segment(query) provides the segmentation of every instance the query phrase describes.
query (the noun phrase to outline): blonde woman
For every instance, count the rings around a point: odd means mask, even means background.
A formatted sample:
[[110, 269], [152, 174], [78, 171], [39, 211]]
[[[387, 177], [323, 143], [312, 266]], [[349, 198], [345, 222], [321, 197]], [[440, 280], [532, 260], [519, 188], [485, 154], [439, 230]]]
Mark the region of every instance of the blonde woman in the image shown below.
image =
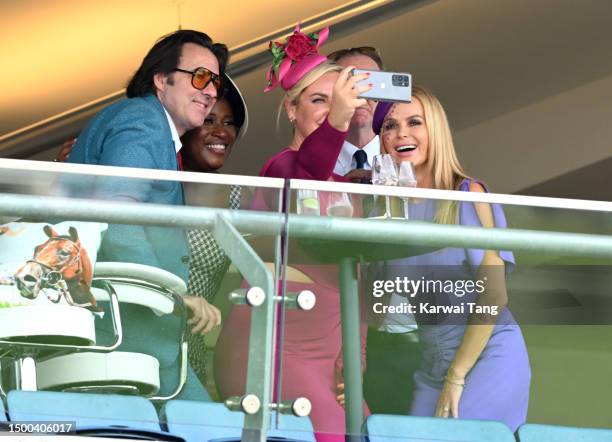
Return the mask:
[[[346, 181], [344, 177], [333, 174], [334, 167], [346, 136], [350, 121], [357, 107], [365, 105], [365, 100], [356, 97], [371, 86], [356, 86], [357, 82], [366, 79], [366, 75], [350, 76], [351, 67], [343, 69], [318, 53], [317, 48], [327, 36], [327, 30], [308, 35], [302, 34], [298, 28], [284, 45], [272, 43], [277, 69], [269, 70], [269, 90], [278, 84], [287, 92], [281, 105], [295, 130], [290, 144], [265, 163], [260, 175], [272, 177]], [[283, 332], [281, 397], [289, 400], [305, 395], [312, 403], [311, 420], [315, 429], [317, 441], [344, 441], [345, 423], [345, 410], [336, 399], [338, 384], [342, 384], [342, 359], [340, 309], [337, 268], [333, 266], [300, 265], [287, 269], [286, 288], [291, 292], [310, 290], [316, 293], [317, 303], [311, 311], [286, 310]], [[243, 394], [246, 375], [246, 359], [250, 321], [250, 309], [239, 306], [232, 309], [217, 344], [215, 359], [215, 371], [218, 389], [223, 397]], [[362, 339], [362, 360], [365, 353], [365, 324]]]
[[[505, 422], [514, 432], [526, 419], [529, 394], [530, 368], [522, 333], [508, 309], [505, 278], [514, 266], [513, 254], [508, 251], [445, 248], [432, 253], [395, 261], [387, 277], [404, 276], [411, 271], [426, 269], [427, 279], [453, 283], [454, 290], [420, 293], [411, 301], [416, 304], [464, 306], [465, 313], [443, 315], [417, 309], [416, 318], [423, 347], [422, 367], [415, 374], [415, 392], [411, 411], [413, 415], [495, 420]], [[381, 150], [393, 156], [397, 163], [411, 161], [415, 169], [418, 187], [475, 192], [486, 192], [485, 184], [468, 176], [459, 163], [445, 112], [437, 98], [423, 88], [414, 87], [412, 102], [407, 104], [378, 103], [373, 120], [373, 129], [381, 138]], [[504, 228], [506, 223], [501, 206], [481, 203], [454, 203], [446, 201], [423, 200], [409, 204], [409, 218], [441, 223]], [[462, 281], [486, 281], [483, 292], [458, 290]]]

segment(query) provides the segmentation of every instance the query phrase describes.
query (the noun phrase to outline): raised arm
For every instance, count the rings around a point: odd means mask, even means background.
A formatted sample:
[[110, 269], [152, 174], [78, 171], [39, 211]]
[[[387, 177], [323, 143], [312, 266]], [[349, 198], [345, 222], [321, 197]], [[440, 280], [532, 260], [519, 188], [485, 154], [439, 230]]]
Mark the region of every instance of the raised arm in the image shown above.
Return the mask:
[[[371, 86], [356, 85], [358, 81], [366, 79], [368, 75], [362, 74], [354, 76], [350, 75], [351, 67], [347, 67], [340, 72], [334, 84], [329, 105], [329, 110], [326, 117], [319, 127], [303, 138], [296, 135], [293, 148], [284, 150], [267, 162], [260, 175], [273, 177], [307, 179], [325, 181], [332, 177], [334, 168], [348, 131], [349, 125], [356, 108], [366, 103], [365, 99], [357, 98], [359, 94], [369, 90]], [[285, 105], [290, 107], [295, 105]]]

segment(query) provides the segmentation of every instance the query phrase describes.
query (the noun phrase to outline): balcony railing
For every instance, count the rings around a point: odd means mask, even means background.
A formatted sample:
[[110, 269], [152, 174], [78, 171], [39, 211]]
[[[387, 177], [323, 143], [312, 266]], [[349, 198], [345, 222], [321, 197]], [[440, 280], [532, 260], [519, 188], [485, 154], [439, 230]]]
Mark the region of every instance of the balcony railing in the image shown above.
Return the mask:
[[[213, 302], [223, 310], [223, 330], [206, 338], [213, 355], [208, 354], [207, 383], [215, 401], [245, 414], [239, 421], [180, 412], [178, 422], [172, 412], [183, 403], [160, 400], [161, 420], [179, 431], [198, 430], [209, 435], [226, 426], [241, 428], [243, 440], [265, 440], [266, 434], [308, 439], [308, 419], [284, 414], [310, 414], [318, 434], [392, 436], [374, 425], [365, 428], [364, 397], [375, 415], [398, 409], [394, 414], [409, 414], [408, 391], [397, 390], [386, 393], [381, 385], [403, 375], [391, 364], [364, 372], [362, 352], [381, 350], [362, 340], [366, 328], [375, 333], [398, 332], [398, 346], [384, 348], [382, 354], [392, 361], [394, 353], [403, 351], [399, 341], [413, 339], [429, 327], [465, 328], [467, 315], [436, 317], [437, 325], [426, 323], [433, 316], [389, 313], [388, 307], [410, 302], [410, 293], [402, 292], [405, 279], [456, 283], [468, 270], [477, 275], [485, 250], [498, 251], [505, 264], [508, 306], [521, 326], [532, 368], [528, 423], [610, 428], [607, 396], [600, 387], [606, 383], [612, 361], [608, 346], [612, 335], [612, 303], [609, 265], [612, 261], [612, 203], [394, 187], [217, 175], [5, 160], [0, 160], [0, 220], [6, 227], [0, 239], [0, 270], [5, 269], [7, 294], [15, 266], [32, 259], [2, 241], [19, 237], [22, 229], [40, 229], [36, 238], [45, 239], [43, 225], [102, 225], [93, 238], [79, 237], [93, 259], [101, 243], [99, 262], [114, 251], [107, 250], [109, 226], [123, 226], [126, 251], [140, 235], [156, 248], [159, 262], [169, 259], [187, 229], [207, 229], [233, 264]], [[12, 388], [43, 389], [44, 369], [67, 351], [55, 352], [46, 337], [35, 352], [9, 342], [0, 345], [3, 394]], [[186, 204], [182, 206], [136, 201], [150, 189], [163, 189], [179, 181], [185, 188]], [[178, 352], [170, 358], [158, 354], [160, 383], [151, 399], [167, 396], [174, 388], [163, 376], [180, 366]], [[346, 401], [343, 409], [332, 403], [328, 416], [321, 390], [339, 383], [345, 384]], [[119, 285], [135, 275], [117, 265], [118, 275], [92, 275]], [[152, 346], [161, 349], [164, 339], [153, 330], [143, 332]], [[230, 193], [239, 185], [240, 207], [229, 209]], [[95, 318], [96, 344], [103, 344], [100, 322], [109, 320], [106, 312], [103, 319]], [[22, 370], [13, 361], [34, 361], [35, 371]], [[129, 284], [118, 293], [120, 303], [134, 294]], [[135, 352], [127, 328], [127, 341], [118, 351]], [[164, 285], [154, 274], [144, 283]], [[10, 315], [20, 307], [4, 307], [0, 313]], [[163, 301], [153, 301], [152, 309], [163, 310]], [[16, 381], [29, 375], [37, 378], [29, 383]], [[101, 290], [97, 290], [101, 306], [107, 305]], [[590, 376], [576, 377], [586, 366]], [[11, 417], [11, 399], [3, 403]], [[44, 421], [44, 411], [30, 414]], [[482, 227], [488, 212], [492, 225]], [[187, 376], [187, 387], [197, 379]], [[66, 391], [64, 384], [50, 388]], [[172, 307], [165, 316], [172, 322]], [[36, 299], [48, 294], [43, 288]], [[124, 330], [128, 319], [121, 314]], [[148, 304], [141, 299], [131, 304]]]

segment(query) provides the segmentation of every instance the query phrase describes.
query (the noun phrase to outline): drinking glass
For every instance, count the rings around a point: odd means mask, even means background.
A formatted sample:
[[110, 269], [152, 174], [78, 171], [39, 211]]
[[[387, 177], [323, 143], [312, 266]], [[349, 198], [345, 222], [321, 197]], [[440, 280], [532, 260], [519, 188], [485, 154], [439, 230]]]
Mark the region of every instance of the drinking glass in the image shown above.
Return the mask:
[[305, 215], [320, 215], [320, 205], [318, 196], [318, 192], [315, 190], [302, 189], [297, 191], [297, 213]]
[[[413, 164], [409, 161], [405, 161], [399, 164], [399, 176], [398, 185], [404, 187], [417, 187], [417, 183], [415, 171]], [[408, 218], [410, 198], [403, 197], [402, 199], [406, 205], [404, 212], [407, 219]]]
[[374, 156], [372, 171], [372, 183], [379, 185], [390, 185], [395, 186], [398, 182], [398, 170], [395, 162], [390, 154], [383, 154]]
[[398, 177], [399, 175], [398, 185], [404, 187], [416, 187], [417, 183], [414, 166], [410, 161], [405, 161], [400, 163]]
[[350, 196], [346, 193], [342, 192], [329, 192], [327, 195], [328, 199], [327, 212], [327, 216], [352, 217], [353, 213], [353, 206], [351, 202]]
[[[390, 154], [382, 154], [374, 157], [372, 169], [372, 183], [376, 185], [386, 185], [397, 186], [399, 179], [397, 166], [394, 160]], [[391, 218], [390, 197], [385, 195], [385, 211], [384, 218]]]

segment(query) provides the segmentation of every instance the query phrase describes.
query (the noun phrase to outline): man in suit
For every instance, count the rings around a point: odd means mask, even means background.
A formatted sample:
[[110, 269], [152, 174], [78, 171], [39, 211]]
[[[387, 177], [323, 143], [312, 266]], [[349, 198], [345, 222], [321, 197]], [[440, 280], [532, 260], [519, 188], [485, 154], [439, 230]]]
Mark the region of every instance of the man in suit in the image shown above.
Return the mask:
[[[404, 324], [394, 324], [393, 320], [399, 317], [391, 315], [380, 323], [369, 325], [366, 348], [367, 368], [364, 377], [364, 396], [372, 413], [395, 414], [408, 414], [412, 400], [414, 385], [413, 375], [420, 363], [420, 348], [414, 318], [404, 315]], [[353, 182], [366, 183], [371, 182], [371, 172], [374, 156], [381, 154], [379, 137], [373, 132], [372, 123], [376, 102], [369, 99], [367, 104], [357, 109], [351, 120], [348, 133], [337, 161], [334, 172], [345, 177]], [[356, 47], [335, 51], [327, 57], [343, 67], [353, 66], [358, 69], [373, 70], [384, 70], [384, 65], [379, 53], [374, 47]], [[377, 269], [375, 265], [368, 272]], [[368, 294], [368, 284], [364, 285]]]
[[[162, 38], [153, 46], [128, 84], [126, 91], [127, 97], [99, 112], [80, 135], [69, 157], [69, 162], [125, 167], [133, 167], [163, 170], [177, 170], [181, 168], [181, 136], [187, 131], [201, 126], [215, 103], [228, 57], [227, 46], [213, 42], [207, 34], [190, 30], [179, 30]], [[189, 247], [183, 230], [163, 227], [131, 225], [110, 225], [103, 240], [99, 255], [99, 261], [115, 261], [145, 264], [167, 270], [188, 281]], [[179, 205], [184, 204], [183, 190], [180, 182], [155, 180], [153, 172], [150, 179], [133, 179], [99, 178], [91, 190], [98, 197], [121, 201]], [[191, 317], [188, 322], [194, 332], [205, 332], [220, 324], [220, 312], [203, 298], [190, 296], [183, 299]], [[133, 312], [132, 324], [147, 318], [141, 312]], [[185, 398], [202, 398], [199, 394], [189, 395]]]
[[[379, 137], [372, 131], [372, 122], [376, 101], [368, 100], [367, 105], [357, 108], [351, 120], [348, 133], [334, 169], [334, 173], [344, 176], [351, 181], [367, 183], [371, 180], [371, 169], [374, 156], [380, 154]], [[358, 69], [371, 70], [383, 70], [383, 62], [377, 50], [372, 47], [358, 47], [354, 48], [342, 49], [329, 54], [328, 58], [343, 67], [352, 66]]]

